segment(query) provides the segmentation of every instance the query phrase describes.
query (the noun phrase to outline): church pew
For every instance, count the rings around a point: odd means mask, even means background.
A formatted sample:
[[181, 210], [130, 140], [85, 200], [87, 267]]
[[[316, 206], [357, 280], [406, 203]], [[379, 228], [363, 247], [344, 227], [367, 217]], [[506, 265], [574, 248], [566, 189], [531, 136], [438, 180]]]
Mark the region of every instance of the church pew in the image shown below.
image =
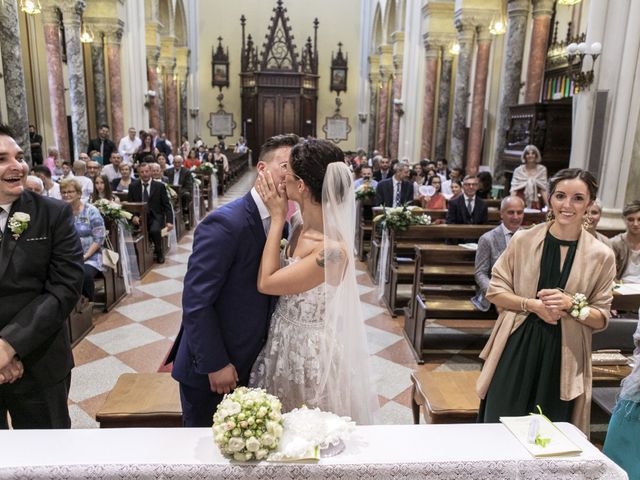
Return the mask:
[[210, 211], [213, 207], [213, 199], [212, 176], [211, 174], [196, 172], [196, 178], [200, 180], [200, 194], [201, 200], [200, 209], [201, 219], [206, 215], [206, 212]]
[[108, 233], [108, 237], [113, 248], [120, 256], [116, 270], [105, 267], [105, 270], [100, 274], [103, 278], [104, 287], [104, 291], [102, 300], [104, 304], [104, 311], [107, 312], [114, 308], [121, 299], [126, 295], [126, 291], [122, 265], [123, 258], [120, 250], [119, 231], [123, 227], [119, 222], [109, 221], [108, 220], [104, 222]]
[[364, 198], [362, 199], [356, 200], [356, 224], [357, 228], [356, 237], [356, 250], [358, 258], [362, 261], [365, 260], [367, 251], [370, 247], [372, 228], [372, 222], [373, 214], [372, 209], [373, 199], [369, 198]]
[[135, 215], [140, 216], [140, 224], [135, 226], [132, 234], [134, 246], [136, 253], [138, 268], [141, 279], [153, 267], [153, 247], [150, 240], [147, 223], [147, 205], [143, 202], [122, 202], [123, 208]]
[[176, 231], [176, 235], [178, 242], [184, 236], [186, 229], [186, 220], [184, 217], [184, 207], [182, 203], [181, 190], [181, 186], [175, 186], [171, 185], [170, 188], [172, 188], [176, 194], [175, 197], [170, 197], [174, 215], [174, 220], [173, 224]]
[[69, 329], [70, 339], [72, 347], [79, 343], [93, 328], [92, 315], [92, 302], [88, 302], [84, 297], [81, 297], [72, 311], [67, 320]]

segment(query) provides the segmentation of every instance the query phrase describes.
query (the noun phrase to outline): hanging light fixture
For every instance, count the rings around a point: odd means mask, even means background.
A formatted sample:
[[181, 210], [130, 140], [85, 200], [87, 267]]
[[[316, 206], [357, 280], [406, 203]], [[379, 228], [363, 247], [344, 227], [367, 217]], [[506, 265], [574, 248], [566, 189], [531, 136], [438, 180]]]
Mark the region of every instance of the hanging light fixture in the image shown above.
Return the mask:
[[20, 10], [25, 13], [29, 15], [35, 15], [41, 13], [41, 7], [40, 0], [20, 0]]
[[569, 6], [573, 6], [581, 2], [581, 0], [558, 0], [557, 4], [560, 5]]
[[506, 23], [501, 15], [496, 21], [495, 17], [491, 22], [489, 29], [490, 34], [495, 36], [502, 35], [506, 33]]
[[450, 53], [453, 55], [458, 55], [460, 52], [460, 48], [461, 50], [460, 44], [456, 41], [452, 43], [449, 49], [449, 53]]
[[88, 28], [84, 22], [82, 24], [82, 28], [80, 36], [80, 41], [83, 43], [93, 43], [94, 39], [94, 35], [92, 31]]

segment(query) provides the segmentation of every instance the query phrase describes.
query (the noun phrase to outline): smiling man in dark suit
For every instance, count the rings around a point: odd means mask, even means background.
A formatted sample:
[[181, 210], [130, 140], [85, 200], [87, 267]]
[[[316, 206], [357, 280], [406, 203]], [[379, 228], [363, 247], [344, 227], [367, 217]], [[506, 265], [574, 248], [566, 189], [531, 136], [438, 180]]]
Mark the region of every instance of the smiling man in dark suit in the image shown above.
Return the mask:
[[467, 175], [463, 181], [463, 192], [465, 193], [450, 201], [446, 217], [446, 224], [486, 224], [488, 221], [488, 208], [485, 202], [476, 195], [479, 185], [479, 179], [474, 175]]
[[7, 429], [7, 411], [11, 417], [12, 428], [71, 428], [67, 401], [73, 364], [67, 318], [79, 299], [83, 277], [83, 255], [80, 241], [75, 229], [71, 207], [60, 201], [32, 193], [24, 188], [28, 171], [22, 150], [7, 127], [0, 125], [0, 306], [0, 418], [0, 429]]
[[[144, 202], [148, 204], [148, 212], [147, 221], [150, 238], [154, 245], [154, 250], [155, 260], [159, 263], [164, 263], [164, 255], [162, 249], [162, 237], [161, 232], [165, 227], [169, 232], [173, 227], [173, 211], [165, 185], [161, 182], [156, 181], [152, 181], [151, 170], [148, 163], [142, 162], [138, 168], [138, 172], [140, 179], [132, 182], [129, 187], [127, 200], [130, 202]], [[134, 216], [132, 220], [133, 224], [139, 224], [140, 220], [138, 216]]]
[[[270, 222], [269, 212], [254, 188], [244, 196], [218, 209], [204, 219], [195, 230], [193, 249], [184, 283], [182, 327], [167, 360], [174, 363], [171, 376], [179, 381], [184, 427], [211, 427], [214, 411], [225, 393], [229, 393], [238, 385], [247, 385], [251, 368], [266, 340], [270, 318], [276, 298], [259, 293], [257, 289], [258, 270]], [[269, 171], [276, 182], [281, 183], [285, 177], [291, 148], [299, 141], [295, 134], [274, 136], [261, 147], [257, 168], [259, 172]]]
[[414, 200], [414, 187], [412, 182], [408, 181], [410, 167], [407, 163], [397, 162], [393, 166], [393, 176], [379, 182], [376, 187], [376, 196], [374, 202], [376, 206], [395, 207], [401, 206]]

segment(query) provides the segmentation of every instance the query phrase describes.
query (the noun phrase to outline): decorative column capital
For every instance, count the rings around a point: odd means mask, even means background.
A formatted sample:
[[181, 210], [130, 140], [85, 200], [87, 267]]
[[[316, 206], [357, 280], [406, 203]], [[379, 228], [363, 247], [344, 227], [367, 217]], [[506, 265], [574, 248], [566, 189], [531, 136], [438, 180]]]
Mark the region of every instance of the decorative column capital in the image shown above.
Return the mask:
[[489, 31], [489, 26], [488, 24], [486, 25], [482, 25], [477, 27], [477, 41], [480, 42], [486, 42], [491, 43], [493, 39], [493, 37]]
[[122, 39], [124, 28], [124, 22], [118, 19], [117, 23], [108, 25], [103, 31], [105, 35], [105, 43], [108, 45], [120, 45]]
[[43, 20], [43, 24], [48, 25], [52, 24], [58, 26], [60, 25], [60, 18], [58, 12], [58, 8], [54, 6], [43, 6], [42, 10]]
[[514, 18], [520, 16], [528, 16], [530, 9], [530, 0], [509, 0], [507, 6], [507, 12], [508, 18]]
[[70, 16], [77, 17], [79, 22], [79, 17], [84, 11], [86, 7], [86, 0], [64, 0], [61, 5], [58, 6], [63, 13], [63, 18], [66, 22], [66, 17]]
[[376, 54], [368, 56], [369, 70], [369, 80], [372, 86], [377, 86], [380, 80], [380, 74], [379, 70], [380, 66], [380, 56]]
[[534, 18], [540, 16], [547, 16], [551, 17], [553, 14], [553, 8], [556, 0], [533, 0], [533, 10], [532, 14]]

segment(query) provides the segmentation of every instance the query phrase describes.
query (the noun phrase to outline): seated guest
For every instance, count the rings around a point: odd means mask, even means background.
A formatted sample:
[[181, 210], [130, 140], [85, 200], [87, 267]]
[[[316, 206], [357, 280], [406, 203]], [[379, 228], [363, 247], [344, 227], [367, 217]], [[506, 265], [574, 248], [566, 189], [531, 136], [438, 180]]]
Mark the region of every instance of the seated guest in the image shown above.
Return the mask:
[[397, 162], [394, 166], [394, 173], [392, 177], [378, 182], [376, 189], [376, 196], [374, 202], [376, 206], [397, 207], [413, 201], [414, 197], [414, 187], [412, 183], [408, 181], [409, 173], [410, 168], [408, 164]]
[[73, 169], [74, 177], [78, 182], [81, 186], [82, 190], [82, 202], [88, 202], [88, 201], [93, 190], [93, 181], [86, 176], [86, 163], [81, 160], [76, 160], [73, 164]]
[[213, 148], [213, 155], [210, 154], [208, 161], [223, 168], [224, 173], [227, 174], [229, 171], [229, 165], [228, 158], [222, 152], [220, 145], [215, 145]]
[[501, 203], [500, 210], [501, 224], [483, 235], [479, 239], [475, 259], [475, 270], [476, 294], [471, 300], [476, 309], [486, 312], [490, 309], [491, 304], [485, 297], [491, 278], [491, 271], [495, 263], [507, 246], [513, 235], [521, 226], [524, 216], [524, 202], [520, 197], [514, 196], [504, 197]]
[[54, 171], [56, 167], [59, 156], [58, 148], [52, 147], [47, 148], [48, 153], [48, 157], [44, 160], [44, 165], [50, 170], [51, 174], [55, 176], [55, 172]]
[[385, 179], [392, 177], [393, 173], [391, 166], [390, 158], [379, 156], [376, 157], [374, 157], [373, 162], [378, 165], [378, 170], [374, 171], [373, 178], [378, 182]]
[[445, 182], [449, 177], [448, 163], [446, 159], [442, 158], [437, 160], [436, 165], [436, 172], [443, 182]]
[[479, 184], [479, 187], [477, 192], [477, 196], [483, 199], [488, 199], [492, 198], [491, 193], [493, 180], [492, 182], [492, 175], [488, 172], [484, 171], [478, 173], [477, 176]]
[[452, 183], [456, 181], [461, 181], [463, 175], [462, 168], [454, 167], [449, 173], [449, 180], [443, 181], [441, 190], [446, 199], [449, 200], [453, 197], [454, 192], [452, 190]]
[[464, 194], [450, 201], [446, 218], [446, 224], [485, 224], [488, 220], [488, 208], [485, 202], [476, 195], [479, 185], [478, 178], [473, 175], [468, 175], [464, 178], [463, 185], [463, 190]]
[[41, 194], [48, 197], [57, 199], [61, 199], [60, 189], [59, 184], [53, 181], [51, 173], [48, 168], [43, 165], [38, 165], [33, 168], [33, 174], [41, 180], [43, 184], [43, 190]]
[[616, 259], [616, 279], [626, 283], [631, 283], [640, 284], [640, 200], [636, 200], [625, 206], [622, 212], [627, 229], [625, 233], [619, 234], [610, 240], [610, 244], [614, 251]]
[[101, 174], [101, 164], [96, 161], [92, 160], [86, 162], [86, 176], [92, 180], [96, 179], [95, 178]]
[[639, 445], [638, 440], [640, 429], [640, 321], [633, 337], [635, 347], [633, 363], [634, 367], [632, 371], [622, 382], [622, 387], [610, 420], [603, 449], [605, 454], [626, 471], [630, 479], [640, 479]]
[[126, 163], [133, 164], [133, 158], [135, 154], [138, 150], [142, 143], [140, 138], [136, 136], [136, 129], [131, 126], [128, 130], [128, 136], [123, 137], [119, 142], [118, 151], [120, 155], [122, 160]]
[[447, 205], [448, 205], [450, 201], [455, 199], [459, 197], [462, 193], [462, 182], [459, 180], [450, 180], [450, 188], [452, 192], [452, 193], [451, 197], [447, 200]]
[[123, 163], [123, 159], [122, 155], [118, 152], [114, 151], [111, 155], [109, 164], [104, 166], [101, 172], [102, 175], [106, 175], [110, 183], [113, 183], [114, 179], [120, 178], [119, 166]]
[[160, 167], [160, 170], [164, 176], [169, 163], [167, 157], [163, 154], [161, 153], [157, 155], [156, 161]]
[[239, 137], [234, 149], [234, 153], [238, 153], [241, 154], [245, 153], [248, 149], [244, 137]]
[[154, 162], [156, 155], [160, 152], [153, 146], [154, 139], [151, 133], [143, 133], [141, 132], [140, 136], [141, 140], [141, 144], [134, 156], [134, 164], [137, 164], [143, 162], [143, 159], [148, 156], [152, 156]]
[[177, 154], [174, 158], [173, 167], [167, 169], [165, 172], [168, 185], [180, 186], [180, 194], [182, 207], [184, 212], [188, 212], [191, 201], [191, 198], [193, 186], [193, 176], [190, 170], [184, 167], [183, 166], [183, 157]]
[[158, 163], [150, 163], [149, 166], [150, 166], [152, 179], [163, 183], [167, 183], [167, 177], [163, 175], [163, 173], [161, 167]]
[[[201, 146], [197, 152], [193, 149], [189, 152], [189, 156], [185, 159], [184, 163], [184, 167], [191, 170], [200, 166], [202, 162], [207, 161], [208, 154], [206, 151], [204, 146]], [[201, 152], [205, 153], [201, 156]]]
[[72, 166], [71, 162], [67, 161], [63, 161], [61, 165], [61, 170], [62, 172], [60, 176], [57, 180], [59, 181], [63, 179], [69, 179], [74, 177], [73, 171], [72, 170]]
[[433, 175], [428, 180], [428, 184], [434, 187], [436, 191], [431, 197], [423, 196], [421, 198], [422, 208], [429, 209], [437, 210], [441, 210], [446, 209], [446, 201], [445, 197], [441, 194], [441, 183], [442, 181], [440, 175]]
[[415, 173], [416, 174], [415, 179], [414, 181], [420, 186], [425, 185], [427, 180], [422, 167], [420, 163], [413, 165], [412, 169]]
[[84, 279], [82, 289], [82, 295], [90, 301], [94, 300], [95, 287], [94, 280], [98, 272], [102, 271], [102, 255], [101, 250], [105, 235], [105, 227], [103, 217], [95, 206], [81, 200], [81, 196], [83, 191], [82, 186], [76, 177], [72, 179], [64, 180], [60, 184], [63, 200], [69, 204], [73, 210], [76, 230], [80, 239], [84, 256]]
[[122, 163], [119, 168], [120, 178], [115, 178], [111, 183], [112, 191], [124, 192], [128, 191], [129, 187], [133, 180], [132, 177], [132, 167], [128, 164]]
[[[94, 189], [89, 202], [93, 203], [100, 199], [105, 199], [113, 202], [120, 203], [119, 198], [112, 193], [111, 186], [106, 175], [99, 175], [94, 180]], [[113, 153], [112, 156], [113, 159]]]
[[[161, 232], [165, 228], [169, 231], [173, 229], [173, 211], [165, 185], [162, 182], [152, 181], [150, 165], [144, 162], [139, 165], [138, 171], [140, 179], [132, 182], [128, 191], [128, 202], [144, 202], [148, 204], [147, 224], [150, 237], [154, 245], [154, 250], [155, 258], [158, 263], [164, 263], [164, 254], [162, 250], [162, 236]], [[132, 221], [135, 225], [139, 225], [140, 221], [139, 216], [134, 216]]]
[[354, 183], [354, 190], [357, 190], [365, 184], [375, 189], [379, 183], [373, 178], [373, 172], [372, 167], [366, 164], [360, 164], [360, 176]]
[[42, 195], [44, 190], [44, 185], [41, 179], [34, 175], [28, 175], [26, 180], [25, 187], [28, 190], [39, 195]]
[[596, 198], [588, 212], [588, 219], [591, 219], [586, 223], [588, 223], [587, 230], [599, 240], [606, 245], [610, 247], [610, 239], [601, 233], [596, 230], [598, 224], [600, 220], [602, 212], [602, 205], [600, 199]]
[[547, 170], [545, 166], [541, 165], [541, 155], [537, 147], [533, 145], [527, 145], [522, 153], [521, 159], [522, 164], [514, 170], [512, 179], [510, 193], [523, 197], [527, 208], [540, 209], [548, 204], [547, 187]]
[[[196, 157], [200, 162], [204, 162], [207, 158], [209, 153], [206, 148], [204, 144], [201, 144], [198, 148], [197, 152]], [[186, 158], [185, 164], [189, 161], [189, 157], [187, 160]], [[192, 167], [188, 167], [186, 168], [190, 168]]]

